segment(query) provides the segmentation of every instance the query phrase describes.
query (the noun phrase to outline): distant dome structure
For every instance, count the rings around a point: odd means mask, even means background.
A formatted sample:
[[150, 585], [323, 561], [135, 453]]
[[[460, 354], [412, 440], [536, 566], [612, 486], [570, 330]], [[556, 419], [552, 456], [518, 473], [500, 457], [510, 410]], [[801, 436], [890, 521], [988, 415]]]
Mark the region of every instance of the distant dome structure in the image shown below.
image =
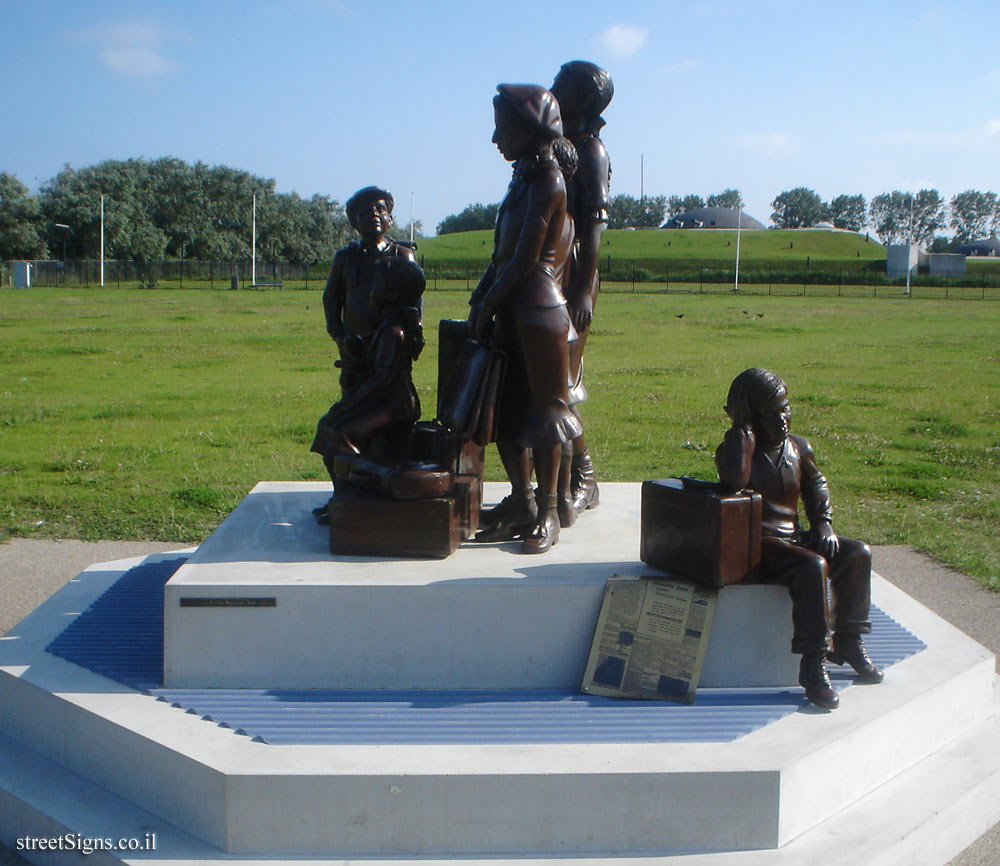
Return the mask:
[[684, 229], [703, 228], [736, 229], [738, 225], [742, 229], [765, 229], [764, 225], [753, 217], [734, 208], [720, 207], [704, 207], [673, 216], [661, 228], [667, 229]]
[[976, 257], [995, 257], [1000, 256], [1000, 241], [995, 236], [988, 239], [974, 241], [958, 246], [955, 251], [960, 254]]

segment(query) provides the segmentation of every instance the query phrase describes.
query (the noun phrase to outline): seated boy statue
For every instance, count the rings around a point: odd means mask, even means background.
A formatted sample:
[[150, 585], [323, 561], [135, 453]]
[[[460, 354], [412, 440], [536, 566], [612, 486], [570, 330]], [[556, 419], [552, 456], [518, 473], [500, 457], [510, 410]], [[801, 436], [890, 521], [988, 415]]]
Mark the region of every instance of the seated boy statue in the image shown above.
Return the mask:
[[[412, 363], [419, 355], [424, 345], [421, 321], [421, 300], [425, 285], [424, 273], [415, 262], [392, 258], [381, 260], [373, 276], [371, 294], [372, 315], [376, 322], [374, 333], [366, 343], [363, 363], [371, 372], [367, 379], [342, 397], [319, 421], [311, 451], [321, 454], [331, 478], [336, 483], [334, 460], [338, 455], [357, 455], [365, 453], [376, 434], [401, 425], [410, 426], [420, 418], [420, 403], [412, 381]], [[324, 512], [318, 508], [316, 514], [323, 523]]]
[[[813, 705], [834, 710], [840, 701], [827, 672], [826, 659], [837, 664], [849, 663], [862, 683], [881, 683], [884, 674], [869, 658], [861, 636], [869, 632], [871, 556], [868, 547], [861, 541], [837, 536], [832, 529], [832, 513], [827, 483], [817, 466], [811, 446], [805, 438], [789, 434], [790, 411], [785, 383], [776, 374], [758, 367], [743, 371], [731, 384], [725, 409], [733, 423], [714, 455], [720, 480], [734, 490], [749, 489], [763, 496], [760, 582], [787, 584], [792, 600], [793, 634], [791, 652], [801, 654], [799, 681]], [[805, 530], [799, 522], [798, 506], [801, 499], [810, 527]], [[830, 598], [831, 590], [833, 637], [829, 648]]]
[[358, 191], [347, 200], [345, 208], [349, 221], [362, 238], [335, 252], [323, 297], [327, 331], [339, 346], [340, 388], [345, 397], [365, 382], [373, 372], [367, 362], [367, 347], [379, 323], [371, 299], [372, 286], [379, 263], [387, 259], [401, 259], [416, 263], [416, 258], [410, 246], [387, 238], [386, 234], [392, 225], [393, 196], [387, 191], [370, 185]]

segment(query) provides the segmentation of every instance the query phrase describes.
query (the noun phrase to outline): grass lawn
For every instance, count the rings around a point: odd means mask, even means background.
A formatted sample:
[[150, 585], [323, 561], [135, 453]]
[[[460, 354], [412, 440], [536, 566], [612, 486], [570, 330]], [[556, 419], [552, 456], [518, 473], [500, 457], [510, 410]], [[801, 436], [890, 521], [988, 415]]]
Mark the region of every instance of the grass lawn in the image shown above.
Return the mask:
[[[727, 425], [722, 406], [730, 379], [746, 366], [770, 366], [788, 381], [794, 414], [793, 429], [811, 439], [831, 484], [839, 531], [876, 543], [910, 543], [1000, 590], [1000, 406], [998, 402], [1000, 304], [963, 301], [606, 294], [601, 299], [587, 354], [589, 400], [582, 409], [600, 479], [633, 481], [682, 473], [713, 478], [712, 454]], [[0, 535], [201, 541], [259, 479], [324, 479], [321, 461], [308, 451], [316, 419], [335, 397], [334, 350], [324, 331], [318, 290], [257, 292], [84, 289], [0, 290]], [[416, 366], [415, 377], [426, 417], [433, 416], [437, 319], [465, 316], [467, 293], [438, 291], [425, 296], [428, 347]], [[487, 460], [491, 479], [503, 477], [494, 452]]]
[[[840, 268], [852, 271], [862, 269], [873, 261], [885, 259], [885, 248], [875, 240], [851, 232], [828, 231], [748, 230], [741, 232], [740, 245], [741, 265], [750, 268], [794, 269], [804, 267], [807, 259], [817, 266]], [[602, 265], [630, 262], [652, 267], [658, 272], [664, 268], [689, 267], [694, 263], [699, 267], [732, 267], [735, 260], [736, 230], [607, 230], [604, 235], [602, 250]], [[492, 249], [493, 231], [485, 230], [449, 234], [419, 241], [418, 256], [423, 256], [427, 267], [476, 265], [489, 260]]]

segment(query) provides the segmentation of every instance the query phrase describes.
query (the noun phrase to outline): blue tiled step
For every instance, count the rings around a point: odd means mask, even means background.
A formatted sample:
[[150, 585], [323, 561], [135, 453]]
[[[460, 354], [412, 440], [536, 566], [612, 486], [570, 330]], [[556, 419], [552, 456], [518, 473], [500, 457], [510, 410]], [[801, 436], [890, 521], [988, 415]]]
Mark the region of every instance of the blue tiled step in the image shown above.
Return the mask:
[[[181, 558], [144, 564], [129, 570], [49, 644], [47, 651], [239, 733], [272, 744], [387, 744], [725, 742], [739, 738], [807, 705], [801, 689], [698, 689], [696, 704], [613, 700], [562, 690], [359, 691], [220, 689], [166, 689], [161, 687], [163, 662], [163, 585], [185, 560]], [[884, 668], [923, 649], [925, 644], [877, 608], [872, 608], [873, 633], [865, 641], [875, 662]], [[849, 669], [831, 666], [831, 676], [840, 687], [854, 680]]]

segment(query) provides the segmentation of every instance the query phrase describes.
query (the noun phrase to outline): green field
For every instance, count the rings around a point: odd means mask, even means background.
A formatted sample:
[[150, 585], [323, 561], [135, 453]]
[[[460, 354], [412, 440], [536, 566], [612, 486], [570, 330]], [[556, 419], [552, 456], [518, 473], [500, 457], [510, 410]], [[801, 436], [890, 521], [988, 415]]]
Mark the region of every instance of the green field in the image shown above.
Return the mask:
[[[587, 357], [589, 400], [582, 409], [601, 479], [634, 481], [683, 473], [712, 478], [712, 453], [727, 424], [722, 408], [729, 379], [748, 365], [770, 366], [787, 379], [795, 414], [792, 428], [810, 438], [831, 481], [839, 531], [876, 543], [911, 543], [1000, 590], [1000, 407], [998, 403], [1000, 304], [960, 301], [607, 294], [601, 299]], [[332, 346], [324, 331], [318, 291], [0, 290], [0, 535], [87, 538], [150, 538], [191, 542], [202, 540], [260, 479], [323, 479], [321, 460], [308, 452], [315, 421], [336, 394]], [[433, 416], [436, 320], [465, 315], [466, 293], [438, 291], [426, 295], [427, 349], [415, 369], [425, 417]], [[488, 476], [502, 478], [499, 462], [491, 452]]]
[[[860, 259], [866, 262], [885, 259], [885, 248], [874, 239], [866, 240], [865, 235], [838, 231], [745, 230], [740, 233], [740, 260], [798, 262], [810, 257], [817, 261], [836, 261]], [[617, 258], [632, 260], [646, 259], [667, 260], [705, 259], [717, 261], [735, 259], [736, 230], [657, 230], [609, 230], [604, 233], [603, 252]], [[492, 249], [493, 230], [482, 230], [450, 234], [419, 240], [419, 252], [429, 260], [459, 262], [488, 260]]]
[[[859, 272], [885, 259], [885, 249], [874, 239], [849, 232], [756, 230], [740, 232], [740, 266], [757, 270], [800, 271], [807, 266], [827, 271]], [[736, 231], [722, 230], [608, 230], [604, 236], [601, 265], [604, 272], [628, 265], [645, 269], [654, 274], [683, 271], [696, 273], [701, 268], [731, 268], [736, 260]], [[465, 266], [480, 269], [489, 259], [492, 248], [492, 231], [471, 231], [420, 240], [418, 254], [423, 256], [425, 268], [454, 270]]]

